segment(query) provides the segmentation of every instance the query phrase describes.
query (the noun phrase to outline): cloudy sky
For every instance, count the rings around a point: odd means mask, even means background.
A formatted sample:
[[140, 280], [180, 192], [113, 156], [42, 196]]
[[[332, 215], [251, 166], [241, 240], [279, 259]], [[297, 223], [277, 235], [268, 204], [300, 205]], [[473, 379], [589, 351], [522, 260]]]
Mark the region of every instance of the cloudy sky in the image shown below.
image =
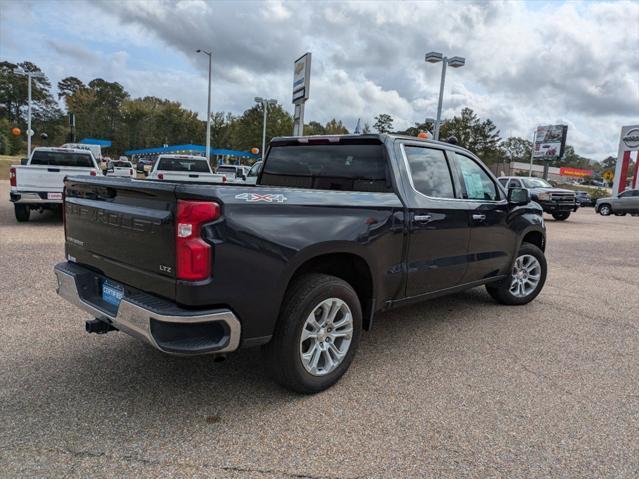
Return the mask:
[[276, 98], [292, 113], [291, 94], [293, 60], [308, 50], [313, 53], [311, 97], [306, 106], [306, 120], [328, 121], [335, 116], [353, 130], [358, 118], [372, 124], [374, 116], [385, 111], [395, 117], [395, 127], [405, 127], [436, 114], [440, 66], [424, 63], [424, 53], [432, 50], [467, 57], [466, 67], [448, 70], [443, 115], [451, 117], [466, 105], [497, 123], [503, 137], [514, 135], [530, 138], [536, 124], [561, 123], [569, 125], [568, 140], [580, 154], [600, 160], [616, 152], [621, 125], [639, 123], [639, 1], [524, 2], [392, 2], [388, 1], [324, 2], [181, 1], [93, 0], [56, 1], [0, 0], [0, 59], [14, 61], [30, 60], [40, 66], [54, 83], [66, 76], [76, 76], [87, 82], [97, 77], [122, 83], [133, 97], [151, 95], [177, 100], [205, 118], [207, 57], [194, 53], [197, 48], [214, 50], [213, 109], [240, 113], [251, 106], [254, 95]]

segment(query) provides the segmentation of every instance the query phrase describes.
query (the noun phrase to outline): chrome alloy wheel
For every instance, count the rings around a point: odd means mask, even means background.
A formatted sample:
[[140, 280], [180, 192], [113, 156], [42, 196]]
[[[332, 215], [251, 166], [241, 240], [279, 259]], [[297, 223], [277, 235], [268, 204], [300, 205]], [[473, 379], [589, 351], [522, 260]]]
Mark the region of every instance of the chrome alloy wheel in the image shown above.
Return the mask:
[[541, 277], [541, 265], [537, 258], [528, 254], [517, 257], [513, 266], [510, 293], [519, 298], [524, 298], [534, 292], [539, 284]]
[[300, 342], [300, 355], [303, 366], [311, 374], [315, 376], [323, 376], [335, 370], [346, 356], [351, 344], [353, 333], [353, 319], [351, 311], [346, 302], [337, 298], [328, 298], [317, 305], [308, 316], [303, 327]]

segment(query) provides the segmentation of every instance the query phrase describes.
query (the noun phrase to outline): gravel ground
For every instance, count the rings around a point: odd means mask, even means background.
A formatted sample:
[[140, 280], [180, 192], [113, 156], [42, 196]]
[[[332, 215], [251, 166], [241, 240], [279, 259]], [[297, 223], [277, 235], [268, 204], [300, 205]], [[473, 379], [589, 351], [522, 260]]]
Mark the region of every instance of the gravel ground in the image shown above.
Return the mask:
[[174, 358], [160, 353], [123, 334], [88, 335], [83, 331], [86, 315], [57, 297], [52, 266], [63, 259], [63, 229], [59, 219], [47, 213], [26, 224], [16, 224], [8, 197], [8, 182], [0, 182], [0, 404], [0, 477], [216, 477], [227, 478], [482, 477], [638, 477], [639, 468], [639, 217], [601, 217], [583, 208], [566, 222], [547, 221], [549, 274], [546, 287], [536, 301], [524, 307], [498, 306], [481, 288], [378, 316], [373, 331], [365, 334], [352, 367], [340, 383], [328, 391], [312, 397], [295, 396], [277, 387], [265, 375], [258, 350], [240, 351], [221, 364], [206, 358]]

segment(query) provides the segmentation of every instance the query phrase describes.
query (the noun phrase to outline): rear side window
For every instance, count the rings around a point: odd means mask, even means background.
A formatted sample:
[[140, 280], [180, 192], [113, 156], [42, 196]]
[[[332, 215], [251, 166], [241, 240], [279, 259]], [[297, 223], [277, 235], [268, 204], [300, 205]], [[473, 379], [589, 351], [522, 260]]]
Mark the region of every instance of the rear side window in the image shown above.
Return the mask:
[[351, 191], [393, 192], [383, 144], [376, 143], [327, 143], [329, 144], [287, 145], [272, 145], [263, 168], [261, 179], [261, 185], [330, 190]]
[[30, 164], [33, 165], [42, 165], [58, 167], [94, 167], [94, 164], [91, 155], [87, 153], [79, 153], [47, 151], [34, 151]]
[[210, 171], [208, 164], [206, 160], [187, 159], [177, 158], [161, 158], [159, 162], [157, 170], [166, 171], [196, 172], [209, 173]]
[[460, 179], [465, 189], [465, 197], [469, 199], [495, 201], [499, 199], [496, 186], [488, 175], [479, 165], [476, 161], [466, 156], [456, 153], [455, 155], [460, 175]]
[[435, 198], [455, 198], [452, 177], [450, 169], [443, 151], [431, 148], [411, 146], [405, 146], [406, 156], [409, 164], [412, 181], [416, 190], [427, 196]]

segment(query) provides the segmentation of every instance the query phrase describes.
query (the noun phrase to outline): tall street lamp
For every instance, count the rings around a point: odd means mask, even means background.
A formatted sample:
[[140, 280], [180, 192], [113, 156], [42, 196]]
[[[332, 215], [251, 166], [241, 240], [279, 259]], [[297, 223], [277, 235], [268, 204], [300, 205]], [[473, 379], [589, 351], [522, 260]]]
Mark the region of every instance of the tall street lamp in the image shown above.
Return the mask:
[[212, 61], [212, 52], [204, 50], [198, 49], [195, 53], [202, 53], [207, 55], [209, 60], [208, 71], [208, 89], [207, 112], [207, 121], [206, 144], [206, 158], [210, 163], [210, 146], [211, 124], [211, 83]]
[[437, 115], [434, 130], [434, 139], [439, 141], [439, 136], [441, 121], [441, 113], [443, 100], [443, 96], [446, 72], [446, 67], [448, 65], [454, 68], [458, 68], [465, 65], [465, 58], [457, 56], [449, 58], [438, 52], [430, 52], [425, 55], [425, 62], [434, 63], [442, 62], [442, 69]]
[[262, 158], [264, 158], [265, 151], [266, 145], [266, 134], [267, 114], [268, 106], [270, 105], [272, 106], [277, 105], [277, 100], [273, 99], [267, 99], [260, 97], [255, 97], [254, 99], [256, 103], [261, 104], [263, 108], [264, 113], [263, 114], [263, 123], [262, 146]]
[[27, 141], [28, 155], [29, 159], [31, 155], [31, 138], [34, 132], [31, 127], [32, 111], [32, 78], [43, 78], [45, 77], [44, 73], [40, 72], [35, 72], [25, 71], [24, 69], [20, 69], [15, 72], [20, 75], [24, 75], [28, 77], [28, 108], [27, 131]]

